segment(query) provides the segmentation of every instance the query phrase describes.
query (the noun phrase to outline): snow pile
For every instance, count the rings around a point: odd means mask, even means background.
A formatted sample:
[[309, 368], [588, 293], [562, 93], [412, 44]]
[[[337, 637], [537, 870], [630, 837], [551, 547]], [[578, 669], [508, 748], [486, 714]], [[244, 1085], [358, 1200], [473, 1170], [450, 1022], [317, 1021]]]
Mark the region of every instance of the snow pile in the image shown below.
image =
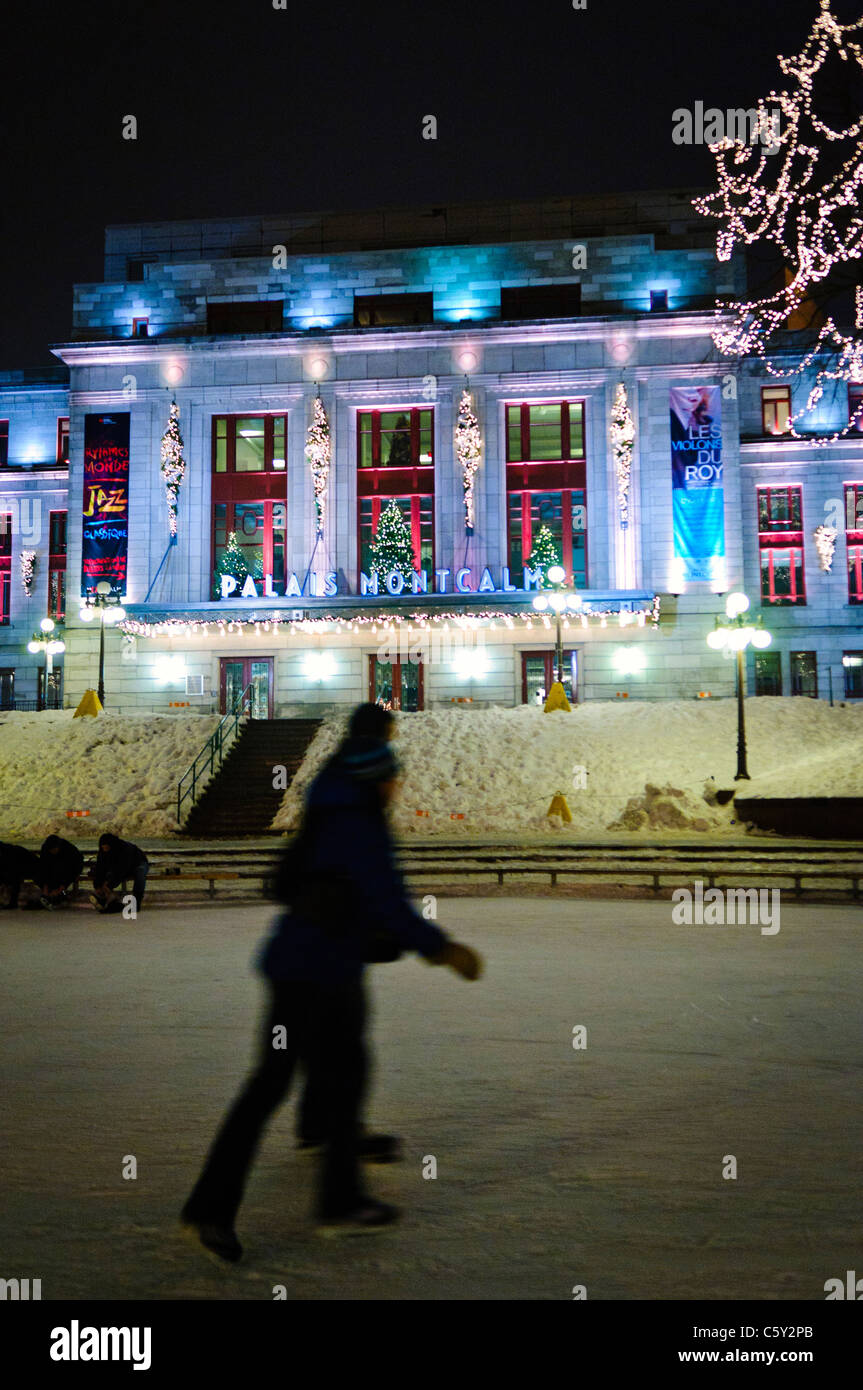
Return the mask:
[[[760, 697], [745, 701], [750, 783], [736, 783], [736, 701], [588, 702], [568, 712], [546, 714], [538, 707], [445, 710], [398, 716], [396, 746], [404, 778], [392, 813], [398, 835], [469, 834], [602, 834], [609, 831], [740, 833], [733, 806], [717, 804], [716, 789], [730, 788], [757, 796], [863, 796], [863, 707], [830, 708], [824, 701]], [[273, 824], [280, 829], [297, 825], [305, 788], [343, 734], [345, 719], [327, 719], [317, 734]], [[570, 824], [546, 816], [556, 792], [564, 793], [573, 818]]]
[[[11, 712], [0, 715], [0, 839], [40, 839], [51, 832], [90, 839], [109, 829], [118, 833], [159, 836], [176, 832], [176, 784], [218, 723], [218, 715], [127, 716], [107, 713], [74, 719], [71, 711]], [[88, 817], [69, 819], [66, 811], [90, 810]]]

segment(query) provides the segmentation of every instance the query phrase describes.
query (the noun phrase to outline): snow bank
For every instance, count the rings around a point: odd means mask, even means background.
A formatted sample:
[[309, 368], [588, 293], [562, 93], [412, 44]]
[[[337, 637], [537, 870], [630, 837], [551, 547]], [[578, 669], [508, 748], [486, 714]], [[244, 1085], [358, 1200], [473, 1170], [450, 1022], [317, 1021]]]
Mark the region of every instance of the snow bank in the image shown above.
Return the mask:
[[[447, 710], [397, 716], [396, 749], [403, 767], [403, 783], [392, 815], [399, 835], [516, 834], [603, 834], [610, 829], [675, 834], [683, 832], [739, 833], [732, 806], [719, 807], [714, 798], [716, 788], [733, 788], [736, 765], [736, 701], [677, 701], [655, 702], [588, 702], [568, 712], [544, 713], [539, 707]], [[863, 796], [863, 707], [830, 708], [826, 703], [805, 698], [758, 698], [745, 701], [751, 782], [743, 784], [748, 794], [762, 796]], [[343, 734], [344, 719], [330, 719], [319, 730], [273, 824], [280, 829], [296, 825], [304, 789]], [[546, 818], [551, 797], [563, 791], [572, 814], [572, 824]]]
[[[108, 828], [119, 833], [160, 836], [176, 832], [176, 784], [219, 722], [219, 715], [130, 716], [110, 714], [74, 719], [72, 711], [45, 711], [37, 713], [10, 712], [0, 715], [0, 839], [39, 839], [52, 832], [91, 839]], [[90, 810], [88, 818], [67, 819], [67, 810]]]

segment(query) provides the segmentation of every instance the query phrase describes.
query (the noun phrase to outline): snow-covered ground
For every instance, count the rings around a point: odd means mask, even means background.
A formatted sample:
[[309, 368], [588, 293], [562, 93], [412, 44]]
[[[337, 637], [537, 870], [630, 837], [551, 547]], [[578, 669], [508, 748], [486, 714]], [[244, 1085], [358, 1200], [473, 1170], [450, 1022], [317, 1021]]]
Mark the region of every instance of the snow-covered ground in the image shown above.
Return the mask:
[[[456, 709], [398, 716], [396, 747], [403, 769], [403, 784], [392, 814], [399, 835], [495, 833], [535, 835], [548, 829], [576, 837], [614, 829], [649, 833], [691, 831], [740, 834], [733, 807], [710, 803], [712, 789], [735, 787], [737, 710], [735, 701], [677, 701], [651, 703], [589, 702], [566, 712], [545, 713], [539, 708]], [[762, 796], [863, 796], [863, 707], [831, 707], [823, 701], [761, 697], [745, 701], [751, 783], [744, 784], [748, 794]], [[343, 732], [344, 719], [331, 719], [319, 730], [273, 824], [283, 829], [296, 825], [305, 788]], [[572, 816], [571, 825], [547, 818], [551, 798], [563, 791]]]
[[[74, 718], [71, 711], [11, 712], [0, 715], [0, 839], [38, 839], [52, 832], [94, 839], [102, 830], [116, 830], [122, 835], [166, 835], [176, 831], [176, 789], [178, 781], [220, 721], [217, 715], [130, 716], [104, 713], [97, 717]], [[72, 810], [90, 810], [88, 817], [69, 819], [65, 813]]]
[[[574, 1284], [586, 1285], [588, 1299], [823, 1300], [825, 1280], [861, 1270], [859, 1116], [861, 960], [858, 906], [783, 906], [780, 933], [764, 937], [757, 927], [675, 927], [670, 904], [440, 899], [440, 924], [484, 954], [487, 973], [473, 985], [412, 958], [370, 970], [374, 1067], [368, 1119], [404, 1139], [405, 1162], [367, 1172], [370, 1191], [404, 1209], [404, 1222], [378, 1240], [320, 1241], [309, 1229], [315, 1166], [292, 1152], [297, 1087], [264, 1138], [237, 1224], [247, 1255], [236, 1268], [220, 1270], [176, 1237], [176, 1218], [222, 1115], [252, 1060], [262, 992], [248, 965], [272, 914], [265, 906], [144, 911], [139, 922], [106, 927], [85, 914], [3, 914], [4, 1055], [0, 1225], [3, 1275], [42, 1278], [42, 1299], [258, 1300], [272, 1303], [276, 1284], [293, 1300], [572, 1300]], [[572, 1047], [577, 1025], [587, 1028], [585, 1049]], [[724, 1155], [737, 1158], [738, 1180], [729, 1180]], [[437, 1177], [426, 1179], [428, 1155], [437, 1158]]]

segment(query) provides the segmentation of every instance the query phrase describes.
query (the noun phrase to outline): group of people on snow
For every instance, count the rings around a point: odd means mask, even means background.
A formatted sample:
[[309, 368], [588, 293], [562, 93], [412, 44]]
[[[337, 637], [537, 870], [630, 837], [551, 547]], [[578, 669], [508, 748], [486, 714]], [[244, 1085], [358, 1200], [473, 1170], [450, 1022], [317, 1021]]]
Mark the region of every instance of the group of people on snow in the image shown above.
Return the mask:
[[[85, 855], [70, 841], [52, 833], [47, 837], [38, 852], [10, 843], [0, 842], [0, 884], [6, 888], [9, 908], [18, 908], [22, 886], [28, 882], [39, 891], [24, 904], [31, 908], [57, 909], [78, 893], [80, 879], [85, 875]], [[123, 912], [124, 900], [116, 891], [122, 884], [131, 882], [136, 916], [141, 907], [149, 866], [147, 855], [138, 846], [111, 833], [100, 836], [97, 855], [89, 870], [92, 883], [91, 903], [102, 913]]]

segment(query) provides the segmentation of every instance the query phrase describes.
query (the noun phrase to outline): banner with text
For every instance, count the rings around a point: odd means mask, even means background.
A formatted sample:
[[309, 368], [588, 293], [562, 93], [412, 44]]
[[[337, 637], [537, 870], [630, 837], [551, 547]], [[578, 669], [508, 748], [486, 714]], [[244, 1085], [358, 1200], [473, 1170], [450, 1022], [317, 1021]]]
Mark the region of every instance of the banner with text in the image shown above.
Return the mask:
[[723, 576], [725, 549], [724, 526], [724, 496], [721, 419], [721, 396], [719, 386], [670, 388], [670, 419], [672, 462], [673, 536], [676, 577], [684, 583], [717, 580]]
[[109, 415], [87, 414], [85, 418], [82, 557], [82, 595], [94, 594], [98, 583], [104, 580], [110, 584], [112, 594], [123, 597], [126, 590], [128, 550], [130, 413], [125, 412]]

